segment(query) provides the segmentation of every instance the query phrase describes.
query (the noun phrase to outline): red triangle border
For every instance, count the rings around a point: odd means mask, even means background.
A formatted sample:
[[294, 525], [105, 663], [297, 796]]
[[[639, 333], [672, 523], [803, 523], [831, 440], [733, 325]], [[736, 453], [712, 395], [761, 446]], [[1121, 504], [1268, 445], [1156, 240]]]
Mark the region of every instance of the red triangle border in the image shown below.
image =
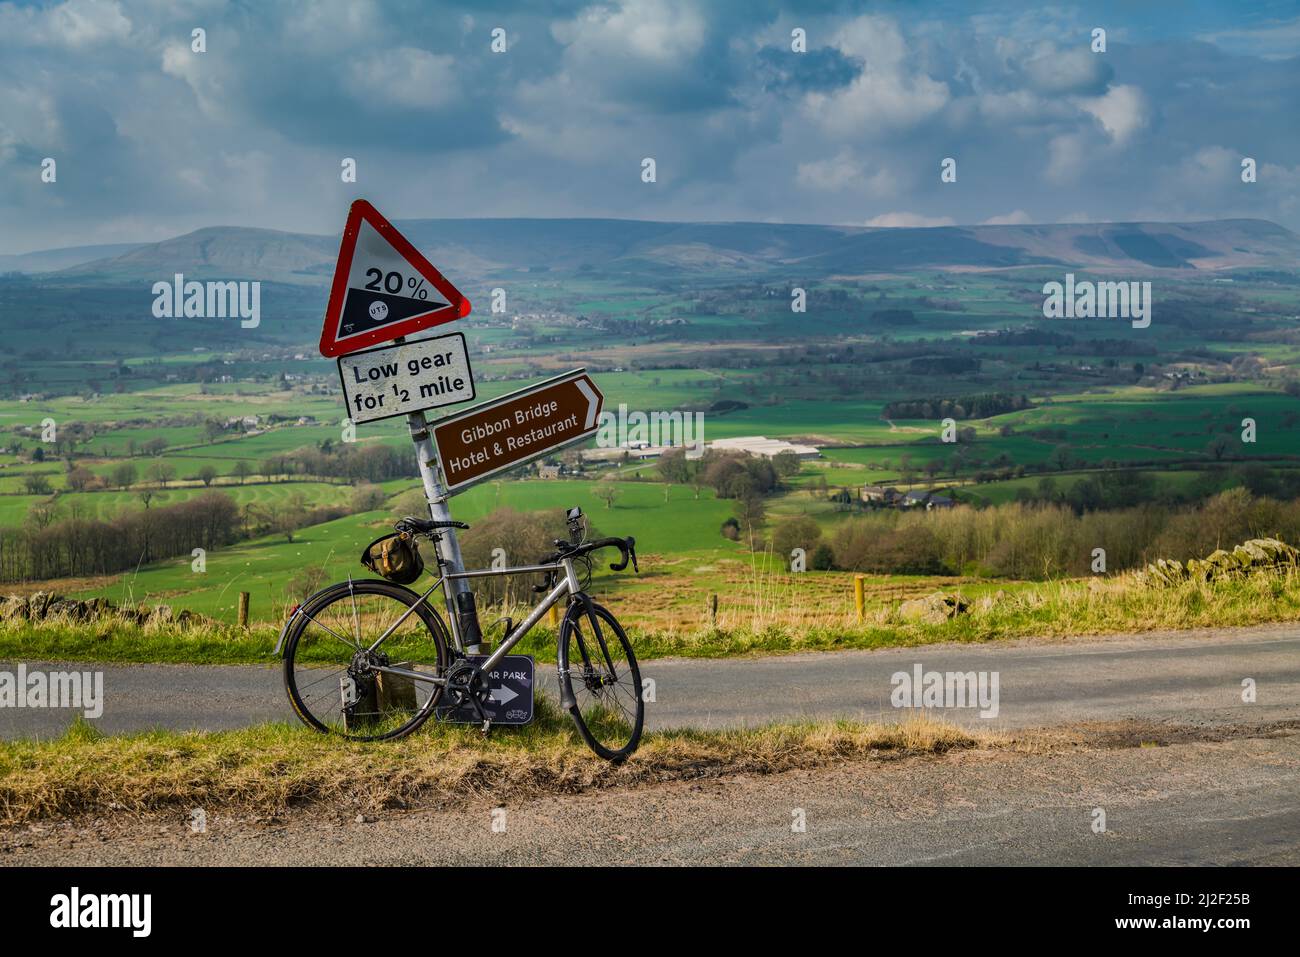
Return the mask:
[[[358, 199], [351, 205], [343, 234], [318, 349], [323, 356], [333, 358], [468, 316], [472, 309], [470, 301], [425, 258], [374, 206], [364, 199]], [[362, 220], [370, 223], [402, 256], [405, 260], [445, 298], [449, 305], [378, 328], [339, 340], [337, 334], [339, 320], [347, 290], [347, 281], [355, 251]]]

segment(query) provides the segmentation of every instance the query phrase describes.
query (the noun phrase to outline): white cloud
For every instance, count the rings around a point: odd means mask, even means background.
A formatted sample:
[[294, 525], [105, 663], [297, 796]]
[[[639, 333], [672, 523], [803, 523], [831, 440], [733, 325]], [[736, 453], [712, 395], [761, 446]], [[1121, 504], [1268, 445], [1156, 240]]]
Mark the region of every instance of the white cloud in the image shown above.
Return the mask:
[[696, 5], [670, 0], [626, 0], [616, 7], [596, 5], [583, 10], [574, 19], [554, 24], [552, 33], [556, 40], [568, 47], [566, 58], [609, 60], [627, 56], [640, 60], [668, 63], [692, 56], [700, 49], [709, 26]]
[[67, 0], [69, 1], [51, 10], [49, 16], [50, 24], [55, 33], [69, 46], [75, 47], [128, 38], [133, 26], [118, 3], [101, 0]]
[[1032, 220], [1028, 213], [1021, 209], [1017, 209], [1013, 211], [1002, 215], [995, 215], [983, 221], [982, 225], [1018, 225], [1031, 223]]
[[955, 225], [955, 220], [948, 216], [936, 217], [930, 217], [919, 214], [907, 212], [892, 212], [879, 215], [867, 221], [865, 225], [869, 227], [935, 227]]
[[0, 4], [0, 35], [32, 44], [82, 49], [95, 45], [130, 39], [133, 27], [132, 23], [116, 0], [66, 0], [66, 2], [44, 10], [19, 7], [9, 3]]
[[1238, 54], [1253, 55], [1266, 59], [1289, 59], [1295, 57], [1300, 45], [1300, 18], [1287, 21], [1270, 21], [1266, 26], [1219, 31], [1200, 35], [1198, 39], [1211, 43]]
[[796, 183], [806, 189], [834, 192], [847, 191], [875, 197], [882, 197], [894, 194], [899, 188], [898, 181], [889, 169], [882, 167], [871, 170], [852, 151], [845, 149], [830, 157], [799, 163], [796, 169]]
[[402, 107], [421, 109], [435, 109], [455, 101], [460, 95], [454, 58], [410, 46], [376, 52], [352, 61], [348, 66], [348, 79], [360, 102], [383, 102]]
[[1195, 194], [1220, 187], [1226, 182], [1233, 182], [1239, 178], [1241, 155], [1221, 146], [1204, 146], [1194, 153], [1182, 159], [1173, 172], [1173, 184]]
[[916, 125], [940, 110], [950, 101], [948, 86], [914, 69], [915, 60], [896, 24], [886, 17], [862, 16], [848, 23], [833, 36], [832, 42], [843, 54], [862, 59], [863, 71], [846, 87], [830, 93], [815, 92], [805, 95], [804, 104], [808, 114], [830, 131], [839, 134], [859, 134], [882, 128], [905, 128]]
[[1036, 89], [1047, 94], [1102, 94], [1113, 72], [1103, 55], [1094, 54], [1086, 46], [1064, 50], [1050, 49], [1025, 63], [1025, 73]]
[[1050, 182], [1062, 185], [1075, 185], [1083, 173], [1088, 152], [1088, 140], [1084, 135], [1077, 133], [1056, 135], [1048, 144], [1049, 161], [1043, 175]]
[[1103, 96], [1081, 99], [1080, 107], [1097, 119], [1114, 142], [1122, 144], [1137, 130], [1146, 125], [1146, 101], [1141, 89], [1131, 85], [1121, 85], [1110, 88]]
[[377, 49], [388, 39], [382, 31], [387, 18], [383, 9], [372, 0], [296, 0], [288, 5], [281, 31], [287, 42], [292, 42], [295, 49], [322, 53], [337, 51], [348, 58], [356, 50]]
[[207, 116], [215, 118], [223, 116], [225, 97], [222, 81], [224, 73], [219, 53], [195, 54], [188, 44], [175, 43], [164, 48], [161, 60], [161, 68], [164, 73], [184, 81], [193, 93], [201, 111]]

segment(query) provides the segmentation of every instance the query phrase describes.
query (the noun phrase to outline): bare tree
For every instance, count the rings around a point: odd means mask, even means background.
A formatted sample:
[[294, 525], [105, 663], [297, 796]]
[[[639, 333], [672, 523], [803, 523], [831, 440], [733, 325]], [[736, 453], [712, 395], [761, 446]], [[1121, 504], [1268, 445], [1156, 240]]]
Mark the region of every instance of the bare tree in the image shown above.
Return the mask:
[[618, 495], [618, 488], [611, 482], [603, 482], [592, 489], [593, 495], [604, 502], [606, 509], [611, 509]]

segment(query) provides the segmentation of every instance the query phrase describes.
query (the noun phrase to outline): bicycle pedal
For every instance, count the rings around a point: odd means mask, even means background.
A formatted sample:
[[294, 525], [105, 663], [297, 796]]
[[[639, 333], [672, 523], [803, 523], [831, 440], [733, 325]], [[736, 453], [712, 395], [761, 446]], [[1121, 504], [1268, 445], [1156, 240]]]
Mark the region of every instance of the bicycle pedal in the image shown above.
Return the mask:
[[481, 734], [485, 737], [489, 735], [491, 724], [490, 720], [484, 719], [481, 730]]

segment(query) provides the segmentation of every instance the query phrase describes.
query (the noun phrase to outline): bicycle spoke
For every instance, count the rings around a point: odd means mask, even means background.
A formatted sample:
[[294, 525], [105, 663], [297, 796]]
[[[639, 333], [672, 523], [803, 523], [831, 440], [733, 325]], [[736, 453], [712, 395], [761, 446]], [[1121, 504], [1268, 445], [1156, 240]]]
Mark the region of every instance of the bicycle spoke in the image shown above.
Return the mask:
[[[323, 592], [308, 614], [292, 626], [295, 630], [286, 646], [285, 681], [298, 715], [315, 729], [368, 740], [408, 733], [426, 719], [442, 688], [408, 677], [379, 670], [392, 667], [417, 674], [440, 675], [446, 663], [445, 631], [431, 607], [420, 609], [408, 592], [380, 582], [348, 581]], [[378, 636], [388, 637], [392, 643], [382, 651], [366, 646]]]
[[309, 613], [300, 610], [301, 614], [318, 627], [325, 631], [343, 643], [356, 650], [360, 650], [360, 646], [351, 642], [339, 635], [331, 629], [321, 623]]

